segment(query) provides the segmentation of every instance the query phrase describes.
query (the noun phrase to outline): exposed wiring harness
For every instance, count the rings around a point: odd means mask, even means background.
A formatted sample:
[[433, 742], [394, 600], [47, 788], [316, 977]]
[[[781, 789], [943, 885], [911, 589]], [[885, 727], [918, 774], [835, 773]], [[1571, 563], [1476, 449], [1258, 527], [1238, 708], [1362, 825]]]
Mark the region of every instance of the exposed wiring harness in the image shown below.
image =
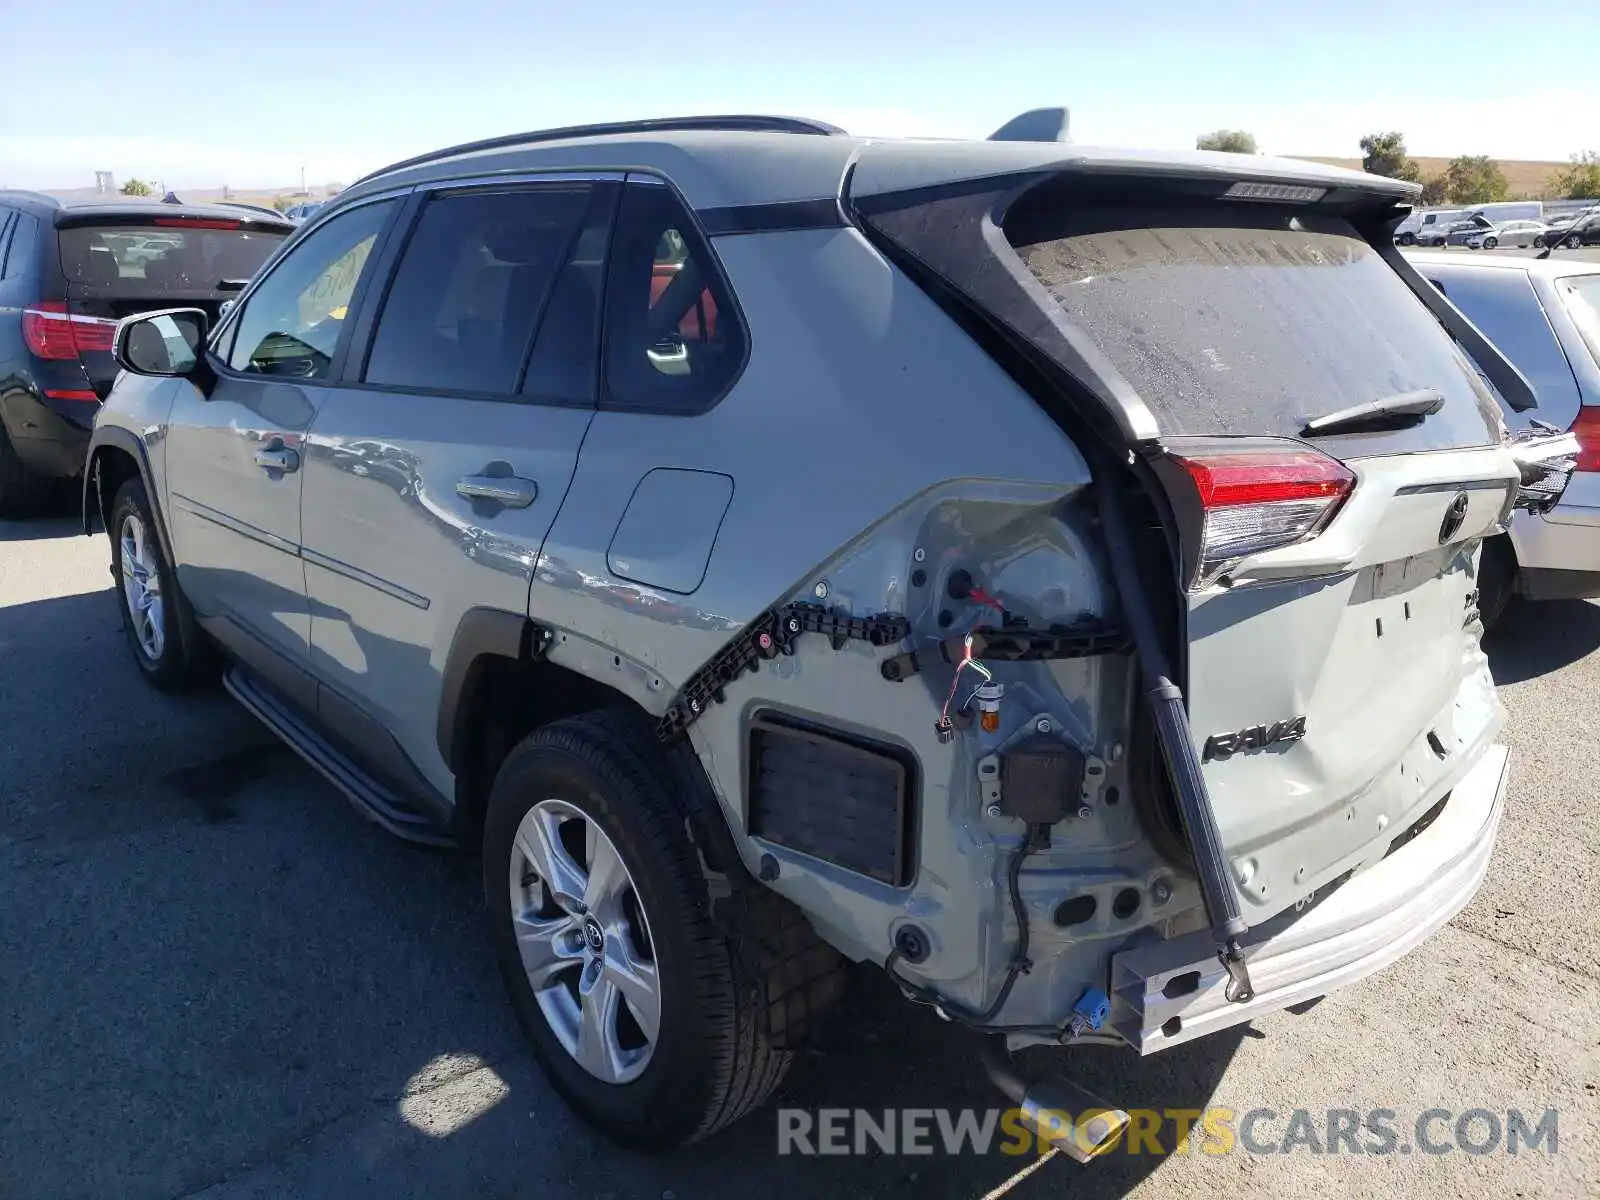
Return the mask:
[[[950, 714], [950, 708], [958, 690], [963, 672], [969, 669], [981, 677], [985, 683], [994, 681], [992, 672], [974, 657], [974, 636], [970, 633], [965, 636], [963, 654], [956, 664], [950, 688], [935, 726], [936, 735], [944, 742], [953, 740], [955, 729]], [[971, 701], [971, 695], [958, 711], [964, 710]]]
[[[1020, 976], [1030, 970], [1032, 965], [1028, 955], [1030, 937], [1028, 917], [1020, 891], [1020, 874], [1025, 858], [1049, 843], [1049, 826], [1030, 824], [1027, 838], [1010, 857], [1007, 873], [1008, 889], [1013, 913], [1018, 929], [1017, 944], [1002, 985], [988, 1007], [978, 1013], [940, 998], [935, 993], [903, 977], [896, 969], [896, 963], [905, 956], [897, 945], [884, 962], [884, 970], [910, 1000], [933, 1007], [945, 1016], [967, 1025], [985, 1027], [1003, 1008]], [[1055, 1026], [1014, 1027], [1017, 1032], [1041, 1032], [1056, 1034], [1061, 1031]]]

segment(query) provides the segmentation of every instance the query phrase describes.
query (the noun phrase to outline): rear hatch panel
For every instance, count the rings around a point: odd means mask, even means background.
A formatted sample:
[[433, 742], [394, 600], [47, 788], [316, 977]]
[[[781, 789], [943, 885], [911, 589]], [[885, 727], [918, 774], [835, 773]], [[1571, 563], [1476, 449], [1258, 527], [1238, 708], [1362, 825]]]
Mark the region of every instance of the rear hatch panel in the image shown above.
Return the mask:
[[[874, 162], [870, 145], [856, 166], [848, 199], [873, 239], [986, 345], [994, 345], [1073, 436], [1098, 438], [1120, 457], [1133, 450], [1164, 485], [1179, 612], [1177, 647], [1191, 737], [1239, 906], [1250, 925], [1296, 904], [1353, 867], [1373, 860], [1483, 753], [1504, 720], [1477, 640], [1476, 567], [1480, 540], [1505, 528], [1520, 479], [1489, 380], [1519, 406], [1532, 401], [1525, 379], [1393, 252], [1390, 230], [1405, 212], [1405, 186], [1301, 165], [1233, 164], [1226, 155], [1129, 162], [1095, 155], [1062, 159], [1060, 147], [1007, 151], [1054, 157], [996, 177], [938, 179], [937, 163]], [[1242, 556], [1216, 578], [1195, 579], [1183, 544], [1201, 535], [1177, 516], [1186, 504], [1160, 466], [1195, 438], [1222, 444], [1234, 439], [1277, 439], [1338, 461], [1355, 480], [1328, 520], [1302, 539]], [[1432, 413], [1309, 437], [1308, 421], [1361, 404], [1423, 390], [1440, 397]]]

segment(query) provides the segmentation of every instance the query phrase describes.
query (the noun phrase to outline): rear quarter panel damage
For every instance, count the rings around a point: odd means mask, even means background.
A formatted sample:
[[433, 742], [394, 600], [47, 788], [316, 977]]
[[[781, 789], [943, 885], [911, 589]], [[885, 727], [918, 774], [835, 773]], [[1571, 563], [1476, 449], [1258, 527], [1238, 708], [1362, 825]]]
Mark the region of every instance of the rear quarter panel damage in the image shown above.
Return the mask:
[[[574, 483], [545, 547], [529, 596], [532, 618], [558, 631], [550, 658], [612, 683], [658, 715], [685, 681], [753, 618], [790, 599], [841, 607], [859, 617], [892, 610], [912, 619], [914, 646], [942, 639], [999, 614], [947, 598], [946, 580], [958, 566], [1038, 625], [1109, 614], [1088, 506], [1079, 502], [1090, 475], [1079, 451], [995, 363], [853, 229], [722, 237], [715, 244], [744, 311], [752, 348], [749, 363], [729, 395], [702, 416], [681, 417], [600, 411], [589, 430]], [[745, 831], [745, 726], [753, 713], [772, 708], [896, 744], [916, 755], [922, 780], [913, 883], [898, 889], [747, 837], [738, 840], [752, 870], [769, 853], [781, 864], [775, 889], [803, 906], [825, 937], [854, 958], [884, 959], [897, 922], [915, 918], [930, 935], [932, 954], [916, 971], [958, 999], [977, 1004], [1004, 967], [1013, 939], [1001, 865], [1022, 836], [1019, 822], [986, 817], [978, 801], [975, 757], [963, 738], [942, 746], [932, 728], [951, 682], [948, 670], [889, 684], [878, 667], [889, 651], [807, 635], [797, 650], [740, 679], [690, 730], [734, 833]], [[1147, 881], [1163, 870], [1125, 804], [1099, 804], [1069, 839], [1031, 860], [1024, 883], [1041, 968], [1017, 987], [1007, 1015], [1015, 1020], [1058, 1018], [1057, 970], [1071, 976], [1080, 965], [1050, 955], [1051, 909], [1063, 893], [1099, 886], [1107, 896], [1092, 924], [1072, 930], [1077, 939], [1112, 927], [1110, 896], [1118, 883]], [[720, 473], [735, 481], [703, 583], [688, 597], [622, 580], [606, 561], [606, 548], [640, 479], [661, 468]], [[1005, 737], [1046, 713], [1063, 736], [1106, 764], [1094, 786], [1128, 788], [1111, 748], [1125, 739], [1127, 659], [1010, 664], [996, 672], [1008, 687]], [[1143, 907], [1122, 931], [1151, 919]]]

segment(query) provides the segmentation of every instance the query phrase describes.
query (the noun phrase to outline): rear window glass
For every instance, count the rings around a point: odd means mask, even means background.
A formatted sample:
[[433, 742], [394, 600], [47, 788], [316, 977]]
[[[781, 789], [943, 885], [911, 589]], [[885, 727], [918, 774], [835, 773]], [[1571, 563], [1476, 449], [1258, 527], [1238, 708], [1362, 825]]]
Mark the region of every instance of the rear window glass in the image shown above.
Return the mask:
[[237, 287], [225, 288], [221, 284], [248, 282], [287, 235], [275, 232], [164, 226], [114, 225], [101, 227], [69, 227], [58, 231], [63, 271], [69, 283], [96, 294], [213, 296], [237, 292]]
[[1167, 434], [1298, 436], [1309, 419], [1424, 387], [1444, 393], [1445, 408], [1411, 429], [1319, 439], [1319, 446], [1350, 454], [1375, 454], [1482, 444], [1495, 436], [1493, 400], [1462, 351], [1375, 250], [1344, 220], [1282, 208], [1211, 205], [1086, 205], [1062, 213], [1022, 212], [1007, 221], [1006, 234], [1026, 266], [1070, 321], [1088, 337], [1138, 392]]

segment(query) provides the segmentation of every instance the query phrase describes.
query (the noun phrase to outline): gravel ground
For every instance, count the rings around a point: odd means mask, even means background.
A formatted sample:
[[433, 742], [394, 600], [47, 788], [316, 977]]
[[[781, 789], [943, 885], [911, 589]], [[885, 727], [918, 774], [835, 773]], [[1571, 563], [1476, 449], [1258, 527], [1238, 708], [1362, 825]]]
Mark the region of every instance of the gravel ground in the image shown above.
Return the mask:
[[[1256, 1140], [1281, 1138], [1293, 1109], [1394, 1109], [1403, 1143], [1424, 1109], [1559, 1110], [1558, 1153], [1426, 1154], [1116, 1155], [1085, 1168], [1057, 1159], [1020, 1178], [1015, 1156], [775, 1158], [776, 1116], [769, 1110], [691, 1152], [654, 1160], [616, 1151], [574, 1121], [524, 1056], [480, 930], [475, 866], [454, 856], [412, 849], [381, 833], [221, 694], [175, 701], [144, 688], [125, 653], [109, 588], [106, 539], [81, 537], [67, 518], [0, 524], [0, 1038], [0, 1197], [516, 1196], [521, 1197], [896, 1197], [1073, 1196], [1600, 1195], [1600, 905], [1595, 904], [1600, 817], [1592, 786], [1594, 697], [1600, 693], [1600, 608], [1577, 602], [1514, 610], [1490, 651], [1512, 719], [1513, 789], [1490, 879], [1473, 905], [1420, 949], [1388, 970], [1313, 1007], [1148, 1059], [1088, 1050], [1064, 1059], [1086, 1084], [1128, 1107], [1274, 1109]], [[799, 1106], [992, 1106], [997, 1100], [974, 1065], [968, 1036], [867, 986], [857, 992], [786, 1083], [782, 1100]]]

